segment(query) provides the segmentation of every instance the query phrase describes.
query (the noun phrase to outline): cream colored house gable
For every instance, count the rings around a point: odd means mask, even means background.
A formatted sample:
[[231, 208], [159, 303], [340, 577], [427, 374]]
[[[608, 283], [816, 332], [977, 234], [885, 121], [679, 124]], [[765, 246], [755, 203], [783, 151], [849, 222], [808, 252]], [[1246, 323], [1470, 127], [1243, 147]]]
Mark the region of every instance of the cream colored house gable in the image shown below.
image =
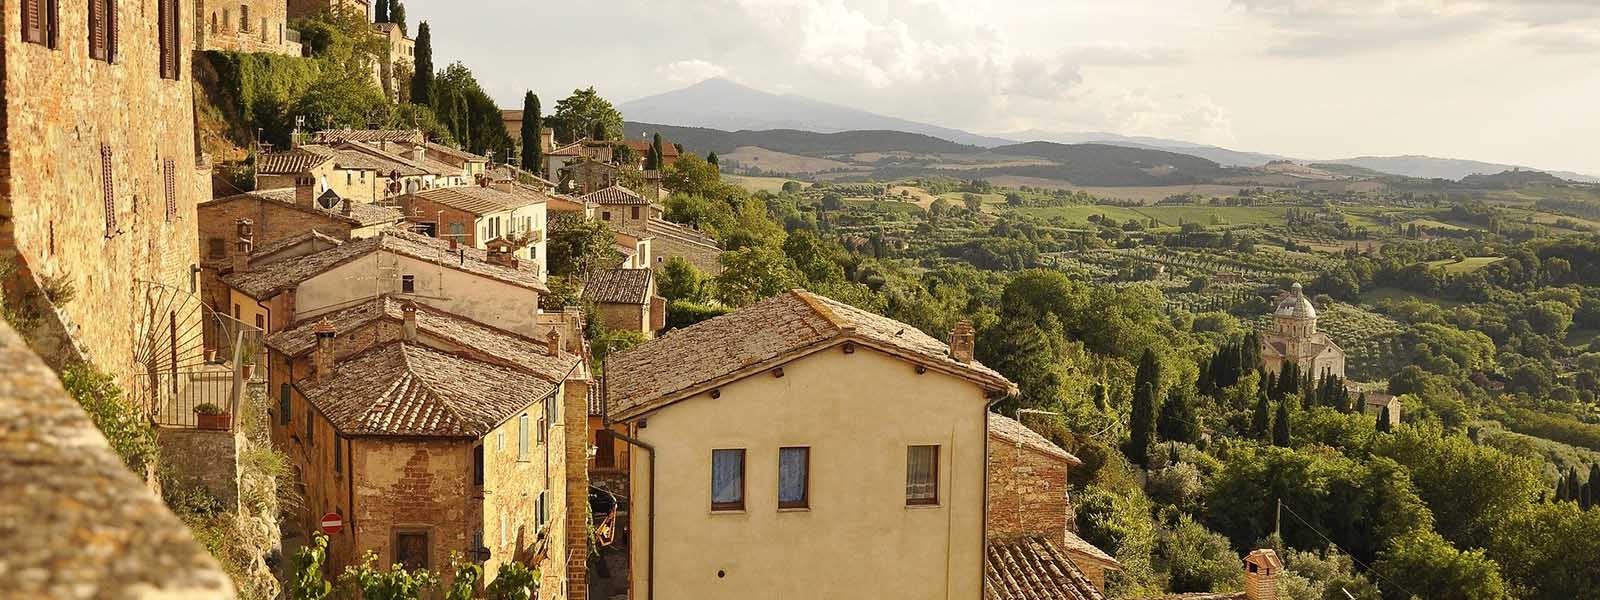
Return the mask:
[[[295, 293], [296, 321], [347, 307], [356, 302], [372, 298], [381, 293], [410, 294], [441, 310], [522, 335], [535, 336], [539, 292], [435, 263], [391, 252], [373, 252], [317, 275], [299, 284]], [[406, 293], [404, 283], [407, 276], [411, 278], [412, 291]]]
[[[814, 350], [784, 358], [681, 400], [651, 409], [629, 421], [630, 433], [655, 451], [631, 451], [631, 548], [633, 599], [858, 598], [980, 598], [983, 572], [985, 459], [988, 400], [985, 390], [973, 381], [851, 341], [836, 339]], [[744, 449], [744, 509], [713, 512], [710, 501], [712, 450]], [[906, 505], [907, 447], [916, 445], [938, 445], [937, 505]], [[779, 448], [809, 447], [808, 507], [779, 509], [777, 504]]]

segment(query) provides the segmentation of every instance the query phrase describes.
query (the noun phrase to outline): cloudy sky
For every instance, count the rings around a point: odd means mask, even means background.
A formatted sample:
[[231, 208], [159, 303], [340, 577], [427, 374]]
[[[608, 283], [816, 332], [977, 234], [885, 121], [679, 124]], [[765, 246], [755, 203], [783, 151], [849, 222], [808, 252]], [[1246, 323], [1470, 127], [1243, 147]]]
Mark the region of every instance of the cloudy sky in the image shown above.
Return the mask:
[[548, 106], [576, 87], [592, 85], [617, 102], [683, 87], [708, 77], [723, 77], [768, 91], [792, 93], [900, 117], [983, 133], [1029, 130], [1100, 131], [1166, 137], [1308, 158], [1332, 158], [1371, 154], [1424, 154], [1600, 173], [1600, 0], [607, 0], [408, 0], [409, 20], [432, 23], [436, 63], [463, 60], [504, 106], [517, 106], [525, 88], [539, 93]]

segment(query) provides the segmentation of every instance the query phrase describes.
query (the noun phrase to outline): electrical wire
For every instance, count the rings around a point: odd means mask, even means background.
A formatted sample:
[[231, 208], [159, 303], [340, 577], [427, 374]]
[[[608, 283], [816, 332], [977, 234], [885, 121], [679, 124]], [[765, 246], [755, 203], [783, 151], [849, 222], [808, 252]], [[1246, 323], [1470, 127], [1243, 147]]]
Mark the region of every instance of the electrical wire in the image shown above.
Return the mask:
[[1300, 516], [1286, 503], [1279, 499], [1278, 506], [1286, 511], [1299, 522], [1325, 541], [1350, 557], [1352, 561], [1386, 584], [1391, 584], [1396, 588], [1405, 593], [1410, 597], [1420, 597], [1396, 582], [1384, 577], [1376, 570], [1357, 558], [1350, 552], [1332, 540]]

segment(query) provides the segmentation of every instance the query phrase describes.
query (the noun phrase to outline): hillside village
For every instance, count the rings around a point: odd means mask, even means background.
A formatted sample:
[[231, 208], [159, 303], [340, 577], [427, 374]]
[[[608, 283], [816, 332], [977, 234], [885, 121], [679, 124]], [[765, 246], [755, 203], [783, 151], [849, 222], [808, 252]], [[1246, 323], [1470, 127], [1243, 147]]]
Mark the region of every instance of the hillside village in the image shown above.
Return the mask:
[[496, 104], [465, 65], [435, 56], [429, 26], [395, 0], [160, 0], [149, 3], [24, 1], [5, 8], [0, 217], [0, 537], [36, 540], [0, 551], [0, 596], [51, 598], [630, 598], [980, 598], [984, 600], [1574, 598], [1600, 588], [1600, 341], [1594, 185], [1516, 171], [1443, 182], [1291, 161], [1244, 168], [1153, 149], [1036, 142], [989, 150], [894, 132], [727, 132], [632, 123], [591, 87], [544, 108], [531, 90], [518, 108]]

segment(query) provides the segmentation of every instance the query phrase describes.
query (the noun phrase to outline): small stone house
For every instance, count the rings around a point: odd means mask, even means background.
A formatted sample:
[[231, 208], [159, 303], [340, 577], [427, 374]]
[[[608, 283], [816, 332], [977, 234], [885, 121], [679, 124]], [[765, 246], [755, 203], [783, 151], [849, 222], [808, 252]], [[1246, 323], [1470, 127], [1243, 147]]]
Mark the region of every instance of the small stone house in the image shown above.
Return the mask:
[[599, 219], [605, 222], [614, 230], [632, 232], [645, 231], [647, 220], [662, 217], [662, 210], [634, 191], [619, 185], [613, 185], [584, 195], [580, 198], [585, 202], [592, 202], [598, 207], [596, 211]]
[[1362, 408], [1364, 413], [1376, 417], [1382, 415], [1387, 409], [1387, 418], [1391, 427], [1398, 427], [1402, 421], [1403, 404], [1395, 395], [1379, 392], [1365, 392], [1361, 394], [1365, 399]]
[[[448, 573], [451, 554], [458, 553], [482, 564], [488, 579], [507, 561], [519, 561], [543, 572], [544, 598], [580, 598], [585, 580], [587, 477], [584, 467], [587, 439], [565, 433], [581, 431], [587, 414], [588, 374], [583, 355], [566, 349], [582, 349], [581, 339], [565, 339], [556, 331], [542, 341], [501, 330], [410, 301], [385, 297], [300, 323], [269, 338], [273, 359], [269, 416], [274, 444], [287, 454], [304, 496], [304, 509], [290, 521], [296, 543], [308, 539], [325, 513], [339, 514], [345, 526], [330, 542], [329, 564], [335, 572], [373, 551], [382, 569], [394, 563]], [[575, 327], [565, 334], [581, 336]]]
[[555, 180], [564, 183], [563, 188], [577, 194], [584, 195], [607, 189], [618, 185], [621, 180], [618, 166], [604, 161], [579, 157], [564, 168], [561, 177]]
[[602, 326], [608, 330], [637, 331], [650, 339], [665, 326], [666, 300], [656, 294], [656, 283], [652, 269], [635, 269], [624, 268], [592, 271], [584, 283], [581, 293], [583, 301], [592, 304]]
[[984, 478], [988, 407], [1016, 390], [1004, 377], [973, 360], [971, 335], [958, 331], [951, 347], [907, 325], [801, 290], [794, 290], [612, 355], [606, 369], [606, 409], [612, 421], [624, 423], [631, 439], [628, 496], [631, 597], [640, 600], [778, 597], [833, 598], [982, 598], [985, 559]]

